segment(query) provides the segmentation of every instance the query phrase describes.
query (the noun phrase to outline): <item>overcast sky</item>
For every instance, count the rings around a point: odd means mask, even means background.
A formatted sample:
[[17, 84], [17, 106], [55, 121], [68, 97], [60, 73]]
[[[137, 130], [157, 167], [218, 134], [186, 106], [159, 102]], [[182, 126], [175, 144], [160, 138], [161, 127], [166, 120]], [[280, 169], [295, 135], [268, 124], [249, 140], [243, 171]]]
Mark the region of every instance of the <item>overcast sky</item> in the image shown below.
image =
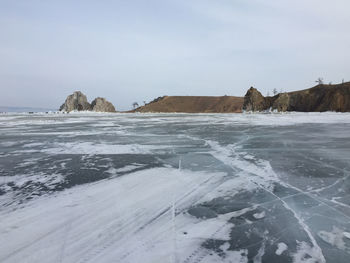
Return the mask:
[[288, 91], [312, 87], [318, 77], [323, 77], [326, 82], [336, 83], [350, 80], [350, 28], [350, 0], [172, 0], [70, 1], [60, 0], [54, 1], [0, 0], [0, 105], [58, 108], [68, 95], [77, 89], [85, 93], [90, 101], [98, 96], [106, 97], [120, 110], [129, 109], [134, 101], [141, 103], [163, 95], [228, 95], [243, 96], [250, 86], [254, 86], [264, 94], [274, 89]]

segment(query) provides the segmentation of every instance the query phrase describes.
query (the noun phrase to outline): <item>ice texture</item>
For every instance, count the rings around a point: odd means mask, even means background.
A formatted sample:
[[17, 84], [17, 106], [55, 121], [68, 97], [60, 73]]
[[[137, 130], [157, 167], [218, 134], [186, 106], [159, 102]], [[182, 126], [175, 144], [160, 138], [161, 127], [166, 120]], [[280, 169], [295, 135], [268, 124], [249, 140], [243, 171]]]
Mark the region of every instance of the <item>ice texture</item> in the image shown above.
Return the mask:
[[350, 259], [350, 133], [350, 113], [218, 114], [110, 114], [81, 112], [69, 114], [0, 114], [0, 262], [131, 262], [155, 263], [178, 262], [186, 263], [235, 262], [333, 262], [348, 263]]

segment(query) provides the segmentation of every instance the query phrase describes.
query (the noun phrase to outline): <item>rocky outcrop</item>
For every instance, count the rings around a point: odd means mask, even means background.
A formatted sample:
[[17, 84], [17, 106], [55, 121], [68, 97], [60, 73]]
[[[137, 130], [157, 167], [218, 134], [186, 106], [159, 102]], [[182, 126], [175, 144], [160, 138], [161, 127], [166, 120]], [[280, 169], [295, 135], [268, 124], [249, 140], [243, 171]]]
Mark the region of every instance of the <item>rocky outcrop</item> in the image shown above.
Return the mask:
[[104, 98], [99, 97], [94, 100], [91, 104], [87, 101], [87, 97], [81, 92], [77, 91], [72, 94], [68, 96], [64, 104], [63, 103], [59, 110], [62, 111], [68, 112], [75, 111], [85, 111], [106, 112], [116, 112], [115, 108], [112, 103], [111, 103]]
[[92, 101], [91, 106], [92, 111], [99, 112], [116, 112], [115, 108], [112, 103], [111, 103], [104, 98], [99, 97]]
[[271, 97], [263, 97], [260, 92], [253, 88], [250, 88], [246, 94], [244, 99], [243, 110], [250, 111], [263, 111], [267, 110], [288, 111], [311, 112], [320, 112], [329, 111], [346, 112], [350, 112], [350, 82], [334, 85], [327, 85], [321, 84], [309, 89], [286, 93], [281, 93]]
[[87, 98], [82, 92], [78, 91], [77, 91], [70, 95], [69, 95], [65, 101], [65, 103], [61, 105], [60, 110], [60, 111], [64, 111], [68, 112], [73, 111], [87, 111], [91, 109], [91, 105], [90, 104], [87, 100]]
[[270, 102], [270, 100], [269, 99], [264, 97], [258, 90], [252, 87], [247, 91], [247, 92], [244, 98], [243, 109], [249, 111], [261, 111], [267, 108], [269, 108]]

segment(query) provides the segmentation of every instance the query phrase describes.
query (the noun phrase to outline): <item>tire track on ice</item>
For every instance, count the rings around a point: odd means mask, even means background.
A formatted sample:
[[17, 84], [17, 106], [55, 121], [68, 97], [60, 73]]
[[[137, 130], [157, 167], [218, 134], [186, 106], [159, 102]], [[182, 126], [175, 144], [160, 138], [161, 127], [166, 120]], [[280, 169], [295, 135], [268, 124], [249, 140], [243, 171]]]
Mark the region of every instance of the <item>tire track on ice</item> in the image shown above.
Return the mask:
[[[169, 213], [170, 213], [173, 205], [166, 204], [166, 206], [158, 210], [155, 216], [150, 219], [134, 231], [131, 231], [134, 227], [135, 220], [133, 220], [136, 215], [128, 215], [129, 220], [126, 224], [118, 227], [119, 223], [112, 224], [109, 228], [104, 231], [110, 234], [105, 236], [105, 241], [102, 241], [103, 245], [96, 248], [91, 251], [86, 255], [79, 262], [84, 263], [88, 262], [92, 260], [104, 251], [108, 249], [115, 244], [119, 242], [120, 243], [129, 239], [129, 237], [134, 235], [145, 229], [148, 226], [154, 223]], [[226, 181], [225, 176], [221, 176], [220, 178], [215, 174], [194, 187], [179, 197], [175, 202], [177, 207], [176, 211], [176, 215], [185, 211], [187, 207], [196, 202], [208, 194], [207, 189], [214, 189]], [[122, 255], [117, 261], [123, 260], [132, 254], [132, 251]], [[149, 246], [148, 243], [152, 243], [153, 239], [149, 239], [149, 240], [142, 243], [139, 247], [145, 247]], [[122, 239], [116, 237], [117, 234], [121, 234], [122, 231], [128, 235], [124, 235]], [[212, 183], [210, 182], [215, 179], [217, 178], [219, 179], [216, 182]], [[192, 194], [196, 194], [192, 198], [188, 199]], [[204, 187], [203, 191], [200, 189]], [[198, 194], [195, 193], [199, 190]], [[145, 213], [141, 214], [145, 216]]]
[[[174, 203], [178, 203], [182, 201], [186, 201], [182, 204], [178, 204], [176, 205], [177, 207], [182, 206], [181, 208], [176, 209], [175, 216], [182, 213], [191, 205], [195, 203], [201, 199], [209, 193], [209, 191], [206, 191], [206, 188], [209, 188], [212, 190], [215, 189], [220, 186], [220, 185], [226, 181], [224, 177], [220, 180], [219, 180], [214, 184], [216, 185], [212, 184], [207, 185], [207, 183], [211, 180], [217, 176], [214, 175], [205, 181], [195, 188], [191, 190], [180, 198]], [[134, 249], [121, 256], [118, 260], [122, 260], [133, 254], [133, 252], [138, 249], [136, 248], [144, 247], [147, 249], [153, 248], [155, 247], [154, 240], [153, 238], [149, 238], [148, 240], [143, 242], [142, 244], [138, 246], [133, 248]], [[147, 225], [149, 225], [155, 222], [155, 221], [168, 213], [170, 213], [173, 205], [169, 205], [166, 209], [167, 210], [162, 212], [161, 216], [158, 216], [150, 221]], [[204, 188], [199, 194], [201, 194], [199, 196], [195, 196], [190, 200], [186, 200], [187, 197], [198, 190], [201, 186], [206, 186], [205, 190]], [[146, 227], [140, 227], [136, 233], [145, 228]]]

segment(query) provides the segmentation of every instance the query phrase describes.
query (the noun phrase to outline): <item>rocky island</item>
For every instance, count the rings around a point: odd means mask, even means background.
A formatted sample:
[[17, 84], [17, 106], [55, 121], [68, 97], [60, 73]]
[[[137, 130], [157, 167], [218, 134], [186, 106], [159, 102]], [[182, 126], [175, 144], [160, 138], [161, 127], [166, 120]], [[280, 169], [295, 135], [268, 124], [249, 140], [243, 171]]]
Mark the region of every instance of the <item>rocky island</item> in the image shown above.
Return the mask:
[[84, 111], [105, 112], [116, 112], [114, 105], [110, 102], [108, 101], [104, 98], [99, 97], [93, 100], [91, 104], [87, 101], [87, 97], [81, 92], [77, 91], [72, 94], [68, 96], [64, 103], [61, 106], [59, 110], [62, 111], [66, 112], [77, 111]]

